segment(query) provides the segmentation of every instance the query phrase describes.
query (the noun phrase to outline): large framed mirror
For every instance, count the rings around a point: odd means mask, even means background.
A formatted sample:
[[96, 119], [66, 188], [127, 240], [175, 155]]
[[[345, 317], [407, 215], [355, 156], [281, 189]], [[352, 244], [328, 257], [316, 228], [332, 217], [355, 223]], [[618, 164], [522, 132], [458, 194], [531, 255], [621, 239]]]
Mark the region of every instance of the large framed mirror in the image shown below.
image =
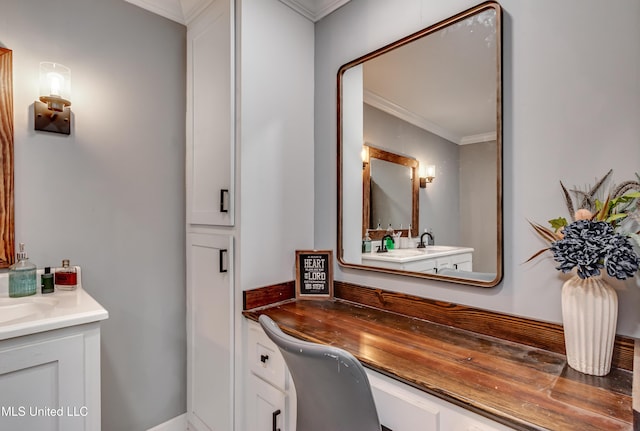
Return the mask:
[[[484, 287], [496, 286], [502, 278], [502, 130], [501, 6], [495, 2], [486, 2], [345, 64], [338, 70], [338, 261], [341, 266], [440, 280]], [[375, 190], [374, 177], [378, 171], [390, 191]]]
[[13, 160], [13, 97], [12, 64], [12, 50], [0, 46], [0, 169], [0, 268], [8, 268], [14, 261], [14, 231]]

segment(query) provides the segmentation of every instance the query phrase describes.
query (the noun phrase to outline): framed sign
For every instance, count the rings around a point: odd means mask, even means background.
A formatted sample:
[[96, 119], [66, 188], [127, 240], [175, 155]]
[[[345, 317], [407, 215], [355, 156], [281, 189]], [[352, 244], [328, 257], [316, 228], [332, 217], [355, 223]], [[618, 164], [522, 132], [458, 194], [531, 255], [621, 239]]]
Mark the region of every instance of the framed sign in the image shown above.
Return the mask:
[[296, 253], [296, 298], [303, 299], [327, 299], [333, 297], [333, 262], [331, 250], [298, 250]]

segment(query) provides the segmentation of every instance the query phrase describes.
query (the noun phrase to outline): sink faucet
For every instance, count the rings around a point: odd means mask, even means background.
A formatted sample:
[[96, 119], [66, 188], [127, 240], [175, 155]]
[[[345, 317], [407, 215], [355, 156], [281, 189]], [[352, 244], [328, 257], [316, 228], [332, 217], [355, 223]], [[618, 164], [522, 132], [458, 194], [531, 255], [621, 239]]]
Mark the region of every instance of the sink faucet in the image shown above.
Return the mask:
[[386, 239], [390, 239], [395, 245], [395, 242], [392, 236], [390, 235], [386, 235], [382, 238], [381, 242], [381, 246], [379, 246], [377, 252], [380, 253], [388, 252], [388, 250], [386, 246]]
[[[427, 244], [428, 245], [434, 245], [435, 243], [434, 237], [433, 234], [425, 230], [425, 231], [420, 237], [420, 242], [417, 247], [418, 248], [425, 248]], [[428, 242], [426, 245], [424, 242], [424, 237], [426, 234], [429, 238], [428, 237]]]

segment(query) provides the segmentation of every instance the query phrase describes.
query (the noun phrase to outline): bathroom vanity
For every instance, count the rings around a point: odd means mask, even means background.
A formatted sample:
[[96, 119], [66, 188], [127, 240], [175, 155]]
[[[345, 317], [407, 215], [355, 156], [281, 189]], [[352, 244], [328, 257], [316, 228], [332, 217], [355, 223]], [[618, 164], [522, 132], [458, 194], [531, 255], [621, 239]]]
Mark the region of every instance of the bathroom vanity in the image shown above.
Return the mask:
[[75, 291], [59, 291], [44, 295], [40, 294], [19, 298], [9, 298], [7, 292], [7, 274], [1, 274], [0, 282], [0, 429], [30, 429], [42, 431], [98, 431], [101, 426], [100, 379], [100, 322], [108, 318], [108, 312], [82, 288], [80, 281]]
[[437, 274], [441, 270], [445, 268], [462, 271], [472, 271], [472, 258], [473, 248], [464, 247], [429, 245], [424, 248], [394, 249], [381, 253], [375, 252], [362, 254], [362, 265], [374, 265], [380, 268], [385, 268], [423, 273]]

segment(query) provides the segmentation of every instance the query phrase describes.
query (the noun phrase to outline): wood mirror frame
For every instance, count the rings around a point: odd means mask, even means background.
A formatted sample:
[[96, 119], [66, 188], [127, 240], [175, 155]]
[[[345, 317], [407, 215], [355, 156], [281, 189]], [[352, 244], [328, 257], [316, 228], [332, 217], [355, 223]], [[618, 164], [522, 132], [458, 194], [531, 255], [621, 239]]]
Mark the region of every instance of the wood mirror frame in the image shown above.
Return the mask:
[[[418, 170], [419, 164], [416, 159], [404, 156], [368, 145], [364, 145], [364, 149], [365, 153], [363, 163], [363, 213], [362, 236], [366, 234], [367, 230], [372, 231], [376, 231], [372, 227], [370, 218], [371, 212], [371, 164], [370, 159], [373, 158], [404, 166], [411, 169], [411, 179], [410, 188], [412, 205], [411, 208], [411, 236], [418, 236], [419, 206], [419, 183]], [[371, 238], [375, 240], [382, 238], [382, 236], [376, 232], [370, 232]], [[402, 232], [402, 236], [407, 236], [407, 232]], [[386, 234], [386, 230], [380, 233]]]
[[14, 198], [13, 194], [14, 184], [13, 149], [14, 145], [13, 122], [13, 100], [12, 77], [12, 53], [10, 49], [0, 47], [0, 170], [0, 178], [1, 182], [0, 187], [0, 268], [8, 268], [14, 261], [15, 250], [14, 239]]
[[[338, 70], [337, 79], [337, 248], [337, 262], [343, 267], [443, 281], [481, 287], [493, 287], [501, 282], [503, 275], [503, 239], [502, 146], [502, 9], [496, 1], [487, 1], [380, 48], [345, 64]], [[347, 131], [346, 122], [354, 119], [362, 122], [362, 113], [353, 113], [354, 102], [350, 97], [365, 97], [365, 89], [353, 90], [350, 84], [359, 80], [347, 76], [347, 72], [356, 71], [370, 60], [376, 60], [383, 55], [430, 35], [462, 25], [463, 21], [477, 17], [486, 12], [493, 14], [493, 26], [495, 38], [490, 43], [496, 60], [490, 60], [495, 68], [495, 76], [492, 81], [495, 89], [491, 96], [495, 104], [495, 110], [492, 114], [495, 127], [493, 138], [495, 144], [492, 164], [495, 166], [487, 171], [494, 175], [491, 188], [492, 198], [487, 202], [491, 209], [491, 216], [495, 218], [495, 229], [484, 229], [485, 232], [496, 232], [489, 241], [488, 254], [495, 266], [489, 270], [473, 269], [465, 274], [461, 271], [455, 271], [455, 275], [398, 269], [362, 263], [356, 237], [359, 231], [366, 226], [359, 221], [356, 228], [356, 211], [353, 204], [357, 197], [355, 193], [356, 165], [357, 167], [356, 145], [361, 145], [357, 150], [359, 154], [366, 137]], [[358, 209], [358, 218], [364, 218], [365, 209]], [[412, 223], [412, 228], [420, 230], [418, 223]], [[349, 147], [344, 149], [344, 143], [348, 139]], [[359, 201], [366, 205], [363, 195]], [[492, 139], [487, 139], [474, 142], [487, 142]], [[450, 244], [462, 248], [463, 244]], [[387, 81], [395, 78], [387, 76]], [[348, 239], [344, 233], [349, 232]], [[419, 160], [421, 155], [415, 155]], [[466, 70], [473, 70], [467, 66]], [[345, 172], [347, 166], [350, 170]], [[438, 62], [437, 57], [433, 62]], [[345, 120], [347, 113], [349, 118]]]

